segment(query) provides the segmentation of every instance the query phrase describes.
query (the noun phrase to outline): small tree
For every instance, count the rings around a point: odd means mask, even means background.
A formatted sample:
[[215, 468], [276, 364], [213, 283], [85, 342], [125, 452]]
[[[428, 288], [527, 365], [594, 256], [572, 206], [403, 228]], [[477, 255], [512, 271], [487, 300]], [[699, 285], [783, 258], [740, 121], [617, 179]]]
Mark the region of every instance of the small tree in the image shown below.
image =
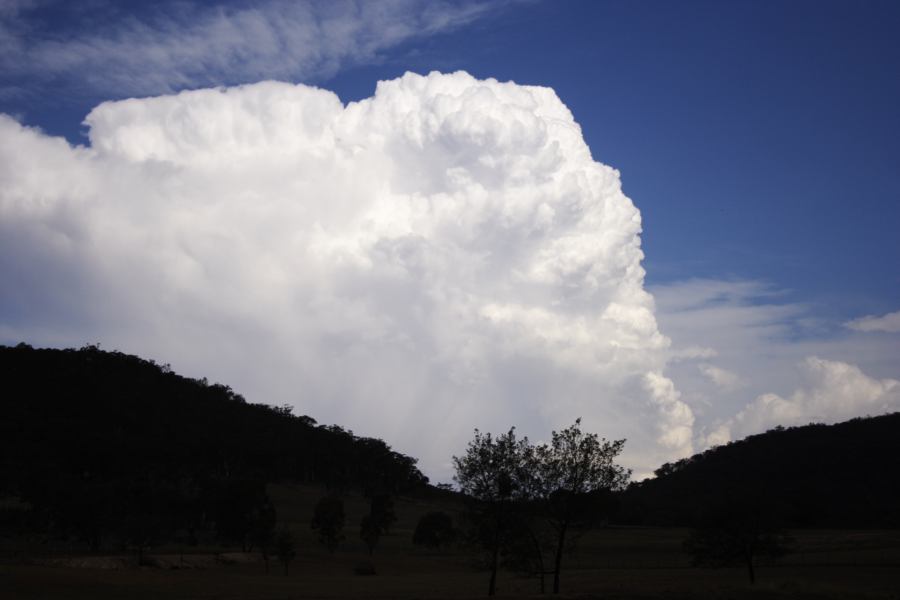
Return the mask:
[[457, 536], [457, 532], [453, 525], [452, 517], [446, 513], [438, 511], [427, 513], [420, 518], [414, 532], [412, 540], [415, 545], [420, 545], [432, 549], [438, 549], [452, 545], [455, 541]]
[[320, 541], [332, 554], [343, 539], [343, 529], [345, 518], [343, 501], [339, 498], [332, 496], [326, 496], [319, 500], [315, 507], [310, 529], [318, 531]]
[[285, 576], [287, 576], [290, 562], [296, 557], [295, 540], [294, 536], [290, 530], [285, 527], [278, 534], [275, 539], [275, 546], [276, 556], [283, 566]]
[[372, 497], [370, 503], [370, 515], [380, 530], [380, 534], [385, 534], [389, 533], [391, 527], [397, 520], [392, 497], [387, 494], [380, 494]]
[[253, 514], [250, 525], [250, 529], [248, 538], [250, 543], [250, 548], [257, 547], [264, 561], [266, 574], [269, 572], [269, 559], [276, 537], [275, 532], [275, 528], [277, 517], [275, 507], [266, 495], [265, 501]]
[[252, 551], [252, 535], [259, 522], [274, 519], [274, 509], [266, 493], [265, 481], [253, 479], [235, 479], [219, 482], [211, 496], [212, 514], [218, 536], [221, 541], [239, 544], [243, 552]]
[[701, 516], [685, 541], [684, 548], [692, 557], [692, 561], [695, 566], [721, 567], [741, 564], [746, 566], [750, 585], [754, 584], [756, 579], [755, 562], [761, 557], [776, 559], [786, 554], [793, 540], [777, 524], [777, 520], [768, 506], [762, 500], [730, 495], [724, 499], [719, 499], [704, 509]]
[[370, 556], [374, 554], [374, 549], [378, 542], [382, 533], [382, 529], [377, 522], [375, 518], [371, 515], [365, 515], [362, 519], [360, 529], [360, 537], [365, 544], [368, 550]]
[[120, 531], [125, 542], [134, 547], [138, 566], [144, 564], [144, 552], [153, 545], [170, 537], [173, 530], [172, 521], [176, 499], [175, 491], [161, 482], [148, 480], [133, 482], [122, 490], [127, 502], [127, 511], [122, 514], [120, 521]]
[[397, 519], [394, 509], [392, 498], [386, 494], [380, 494], [372, 497], [370, 501], [370, 513], [362, 518], [360, 532], [360, 537], [366, 545], [371, 556], [374, 552], [374, 549], [378, 542], [381, 536], [388, 533], [390, 527]]

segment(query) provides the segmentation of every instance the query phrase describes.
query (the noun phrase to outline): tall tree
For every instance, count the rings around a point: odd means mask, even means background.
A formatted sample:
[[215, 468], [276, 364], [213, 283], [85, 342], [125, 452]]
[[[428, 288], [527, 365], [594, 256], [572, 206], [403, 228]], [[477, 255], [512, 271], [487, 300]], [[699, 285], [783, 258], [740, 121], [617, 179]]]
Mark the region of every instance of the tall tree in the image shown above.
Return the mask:
[[493, 596], [496, 591], [496, 582], [501, 553], [507, 534], [515, 504], [525, 490], [520, 484], [528, 442], [527, 438], [517, 439], [514, 427], [507, 432], [494, 438], [490, 433], [484, 434], [476, 429], [474, 438], [468, 445], [464, 455], [452, 457], [456, 473], [454, 478], [462, 491], [469, 499], [468, 514], [472, 523], [476, 543], [485, 551], [490, 572], [488, 595]]
[[555, 536], [553, 552], [553, 593], [559, 593], [563, 555], [579, 530], [584, 530], [598, 515], [603, 493], [624, 488], [630, 476], [630, 471], [616, 464], [615, 460], [624, 447], [625, 440], [606, 441], [596, 434], [582, 432], [580, 417], [574, 424], [561, 431], [553, 431], [551, 443], [525, 449], [523, 485], [528, 488], [527, 494], [536, 499]]

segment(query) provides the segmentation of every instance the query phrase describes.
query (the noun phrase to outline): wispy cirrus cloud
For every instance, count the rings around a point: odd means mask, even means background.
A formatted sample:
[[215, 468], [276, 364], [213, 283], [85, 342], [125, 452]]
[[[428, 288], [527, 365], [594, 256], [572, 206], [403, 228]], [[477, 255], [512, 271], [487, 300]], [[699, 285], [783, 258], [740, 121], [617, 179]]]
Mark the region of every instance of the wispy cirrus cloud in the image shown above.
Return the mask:
[[448, 31], [494, 13], [507, 3], [473, 0], [461, 2], [426, 2], [419, 0], [385, 0], [377, 2], [343, 0], [323, 2], [292, 2], [270, 1], [249, 5], [235, 3], [163, 2], [137, 13], [121, 14], [114, 4], [55, 6], [67, 16], [50, 24], [42, 16], [40, 3], [19, 1], [0, 3], [0, 69], [4, 72], [1, 88], [53, 86], [57, 92], [102, 94], [108, 97], [144, 96], [200, 87], [252, 82], [265, 79], [304, 81], [329, 77], [344, 67], [379, 61], [385, 51], [409, 41]]

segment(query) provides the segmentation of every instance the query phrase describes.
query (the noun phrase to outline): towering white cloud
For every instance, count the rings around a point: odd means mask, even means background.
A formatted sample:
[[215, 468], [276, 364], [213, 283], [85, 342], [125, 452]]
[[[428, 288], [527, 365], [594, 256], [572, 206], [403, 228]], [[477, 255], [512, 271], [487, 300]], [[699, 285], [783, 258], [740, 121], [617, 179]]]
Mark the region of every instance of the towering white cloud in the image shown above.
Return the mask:
[[593, 160], [574, 119], [552, 90], [436, 73], [379, 83], [375, 97], [345, 106], [329, 91], [274, 82], [99, 105], [88, 117], [91, 145], [77, 148], [0, 117], [0, 275], [6, 283], [0, 293], [2, 340], [61, 345], [93, 341], [171, 362], [175, 368], [228, 383], [254, 401], [296, 404], [298, 411], [389, 440], [401, 450], [420, 456], [429, 473], [446, 478], [451, 454], [461, 451], [474, 426], [494, 431], [514, 424], [536, 437], [583, 416], [586, 427], [610, 437], [628, 437], [627, 462], [641, 473], [690, 452], [694, 416], [664, 372], [668, 340], [657, 329], [652, 298], [643, 288], [640, 213], [622, 192], [617, 171]]

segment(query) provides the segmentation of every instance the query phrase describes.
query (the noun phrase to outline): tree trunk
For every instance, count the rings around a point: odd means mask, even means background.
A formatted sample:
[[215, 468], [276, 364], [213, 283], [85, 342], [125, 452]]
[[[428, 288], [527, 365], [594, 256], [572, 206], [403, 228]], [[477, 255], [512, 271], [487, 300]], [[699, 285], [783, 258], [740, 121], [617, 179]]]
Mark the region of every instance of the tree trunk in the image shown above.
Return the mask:
[[752, 586], [755, 582], [755, 574], [752, 555], [748, 555], [746, 558], [746, 561], [748, 569], [749, 581]]
[[535, 554], [537, 558], [540, 578], [540, 593], [545, 594], [545, 578], [546, 570], [543, 559], [543, 554], [540, 541], [533, 531], [529, 528], [528, 532], [534, 547]]
[[560, 577], [562, 557], [564, 548], [566, 532], [568, 523], [564, 521], [560, 528], [554, 563], [554, 572], [553, 593], [558, 595], [560, 588]]
[[503, 514], [504, 506], [502, 498], [496, 509], [495, 528], [492, 543], [491, 575], [489, 583], [488, 596], [494, 596], [496, 589], [496, 581], [499, 562], [499, 554], [501, 539], [501, 534], [503, 523]]
[[491, 574], [488, 591], [488, 596], [494, 596], [495, 594], [497, 572], [498, 568], [499, 550], [499, 540], [496, 540], [494, 544], [491, 567]]

